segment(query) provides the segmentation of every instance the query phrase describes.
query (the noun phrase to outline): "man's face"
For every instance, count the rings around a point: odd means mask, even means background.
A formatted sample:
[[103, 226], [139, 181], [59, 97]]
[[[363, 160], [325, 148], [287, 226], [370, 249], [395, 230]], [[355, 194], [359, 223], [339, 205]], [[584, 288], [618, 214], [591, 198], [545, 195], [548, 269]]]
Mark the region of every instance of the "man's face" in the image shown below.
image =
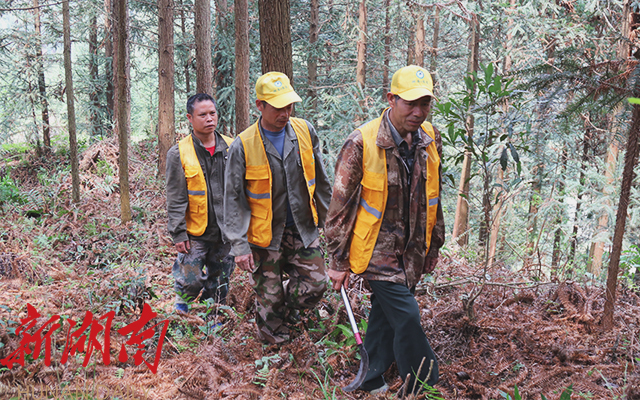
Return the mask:
[[265, 101], [257, 100], [256, 105], [262, 116], [261, 125], [266, 129], [273, 132], [278, 132], [284, 128], [289, 120], [293, 107], [293, 103], [290, 104], [282, 108], [275, 108]]
[[427, 117], [431, 107], [431, 96], [425, 96], [412, 101], [407, 101], [390, 93], [387, 93], [387, 98], [391, 108], [389, 116], [394, 126], [402, 136], [409, 132], [413, 132], [417, 130]]
[[218, 116], [216, 108], [213, 102], [209, 100], [203, 100], [205, 101], [198, 102], [194, 104], [193, 114], [187, 114], [187, 117], [192, 126], [195, 133], [202, 135], [208, 135], [214, 132], [217, 126], [218, 120]]

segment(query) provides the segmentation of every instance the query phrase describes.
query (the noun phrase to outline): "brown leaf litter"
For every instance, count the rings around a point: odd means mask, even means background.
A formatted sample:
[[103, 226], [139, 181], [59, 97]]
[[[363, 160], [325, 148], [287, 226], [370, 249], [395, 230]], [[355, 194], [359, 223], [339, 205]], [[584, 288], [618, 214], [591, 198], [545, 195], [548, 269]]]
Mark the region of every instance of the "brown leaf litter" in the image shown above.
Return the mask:
[[[13, 166], [11, 176], [33, 197], [24, 205], [4, 206], [0, 230], [0, 342], [0, 359], [17, 349], [20, 340], [12, 332], [30, 302], [41, 314], [40, 325], [55, 314], [81, 322], [87, 309], [98, 315], [117, 309], [113, 327], [121, 327], [137, 319], [145, 301], [160, 315], [153, 321], [170, 321], [156, 375], [144, 363], [136, 367], [132, 358], [123, 364], [117, 357], [123, 339], [112, 330], [111, 363], [106, 366], [95, 353], [86, 369], [82, 367], [83, 356], [72, 358], [64, 365], [59, 363], [69, 322], [55, 335], [51, 366], [45, 366], [43, 358], [0, 372], [0, 398], [24, 395], [24, 391], [61, 398], [63, 393], [100, 399], [114, 397], [148, 399], [374, 399], [365, 392], [344, 393], [339, 389], [351, 381], [358, 369], [356, 346], [344, 347], [345, 336], [335, 332], [338, 324], [349, 325], [339, 296], [331, 290], [315, 310], [305, 312], [301, 322], [292, 327], [292, 341], [280, 347], [264, 345], [255, 339], [254, 298], [246, 273], [237, 270], [232, 278], [227, 307], [218, 308], [218, 314], [207, 314], [206, 304], [194, 303], [189, 316], [174, 313], [171, 268], [175, 254], [166, 231], [166, 216], [162, 185], [153, 179], [155, 163], [144, 158], [153, 152], [148, 143], [139, 144], [131, 155], [131, 198], [135, 221], [120, 225], [117, 175], [109, 175], [107, 166], [117, 172], [117, 145], [105, 140], [84, 151], [81, 162], [82, 202], [75, 206], [69, 201], [70, 177], [65, 175], [55, 186], [41, 187], [36, 171], [51, 170], [64, 159], [31, 160], [28, 167]], [[431, 282], [423, 281], [417, 290], [423, 326], [439, 360], [441, 377], [436, 387], [444, 399], [501, 399], [517, 386], [524, 399], [558, 399], [562, 390], [573, 384], [573, 398], [640, 400], [640, 379], [636, 367], [640, 357], [640, 300], [638, 294], [621, 285], [618, 291], [614, 330], [603, 332], [598, 323], [603, 311], [603, 285], [580, 281], [528, 282], [526, 275], [496, 265], [474, 305], [476, 319], [468, 319], [461, 300], [481, 283], [481, 270], [459, 258], [443, 258]], [[370, 293], [361, 281], [355, 281], [350, 294], [358, 320], [368, 316]], [[378, 398], [394, 399], [403, 386], [394, 365], [385, 375], [392, 389]], [[156, 349], [153, 342], [144, 357], [152, 361]]]

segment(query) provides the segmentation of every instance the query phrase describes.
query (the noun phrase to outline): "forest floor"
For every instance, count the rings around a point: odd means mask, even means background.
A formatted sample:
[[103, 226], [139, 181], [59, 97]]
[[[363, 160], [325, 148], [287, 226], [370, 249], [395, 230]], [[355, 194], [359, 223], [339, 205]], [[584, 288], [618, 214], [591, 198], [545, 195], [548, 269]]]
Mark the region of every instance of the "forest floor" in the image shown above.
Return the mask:
[[[27, 153], [5, 154], [0, 171], [0, 359], [8, 360], [27, 336], [16, 331], [30, 304], [41, 316], [27, 332], [33, 334], [43, 326], [41, 355], [26, 354], [23, 363], [9, 368], [0, 365], [0, 398], [147, 399], [356, 399], [376, 398], [362, 391], [345, 393], [340, 389], [354, 378], [358, 368], [357, 349], [339, 295], [332, 291], [292, 329], [292, 341], [281, 346], [265, 345], [255, 338], [253, 294], [246, 273], [235, 270], [226, 306], [195, 303], [188, 315], [175, 313], [171, 268], [176, 254], [166, 230], [165, 202], [162, 187], [155, 178], [155, 150], [150, 142], [138, 144], [131, 152], [130, 174], [133, 221], [121, 225], [115, 145], [106, 140], [84, 150], [81, 160], [81, 203], [71, 203], [71, 182], [65, 155], [57, 154], [43, 159]], [[440, 362], [440, 378], [430, 398], [463, 399], [547, 398], [596, 399], [640, 399], [640, 296], [619, 284], [614, 330], [604, 332], [599, 325], [604, 303], [602, 283], [579, 280], [544, 280], [536, 270], [516, 272], [501, 264], [485, 271], [482, 264], [449, 252], [432, 275], [419, 284], [416, 297], [422, 311], [422, 324]], [[77, 345], [83, 338], [68, 334], [70, 323], [92, 322], [86, 311], [92, 312], [94, 333], [108, 320], [99, 318], [113, 310], [109, 366], [100, 351], [95, 349], [86, 367], [82, 366], [88, 346]], [[117, 332], [142, 318], [142, 304], [146, 302], [157, 315], [144, 329], [154, 325], [142, 359], [134, 357], [135, 344], [125, 344], [131, 332]], [[354, 279], [350, 293], [357, 320], [367, 320], [370, 293], [362, 282]], [[377, 398], [398, 399], [402, 382], [394, 365], [385, 375], [391, 390]], [[48, 336], [49, 318], [59, 314], [62, 327]], [[86, 343], [99, 346], [105, 342], [103, 333]], [[45, 359], [47, 336], [51, 339], [49, 367]], [[471, 307], [462, 308], [481, 290]], [[130, 357], [121, 361], [122, 347]], [[158, 345], [165, 325], [164, 343]]]

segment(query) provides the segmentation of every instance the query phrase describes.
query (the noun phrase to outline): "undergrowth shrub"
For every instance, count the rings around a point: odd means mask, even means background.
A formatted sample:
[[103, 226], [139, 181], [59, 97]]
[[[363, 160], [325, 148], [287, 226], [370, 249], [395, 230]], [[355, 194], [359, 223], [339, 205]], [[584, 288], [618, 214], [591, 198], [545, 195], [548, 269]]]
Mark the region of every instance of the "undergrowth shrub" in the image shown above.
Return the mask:
[[0, 206], [2, 206], [6, 203], [11, 204], [24, 204], [24, 199], [20, 192], [19, 188], [11, 177], [10, 177], [8, 173], [1, 178], [0, 179]]

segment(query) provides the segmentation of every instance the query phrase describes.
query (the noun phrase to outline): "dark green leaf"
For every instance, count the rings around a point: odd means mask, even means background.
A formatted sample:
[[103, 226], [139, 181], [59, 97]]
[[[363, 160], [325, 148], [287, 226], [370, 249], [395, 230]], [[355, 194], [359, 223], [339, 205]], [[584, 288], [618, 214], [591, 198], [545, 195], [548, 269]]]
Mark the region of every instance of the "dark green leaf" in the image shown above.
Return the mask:
[[513, 159], [516, 163], [520, 163], [520, 159], [518, 154], [515, 148], [512, 143], [509, 142], [508, 145], [511, 151], [511, 154]]
[[508, 148], [504, 147], [501, 154], [500, 159], [500, 164], [502, 168], [503, 171], [505, 171], [507, 167], [508, 163], [508, 156], [507, 149]]

